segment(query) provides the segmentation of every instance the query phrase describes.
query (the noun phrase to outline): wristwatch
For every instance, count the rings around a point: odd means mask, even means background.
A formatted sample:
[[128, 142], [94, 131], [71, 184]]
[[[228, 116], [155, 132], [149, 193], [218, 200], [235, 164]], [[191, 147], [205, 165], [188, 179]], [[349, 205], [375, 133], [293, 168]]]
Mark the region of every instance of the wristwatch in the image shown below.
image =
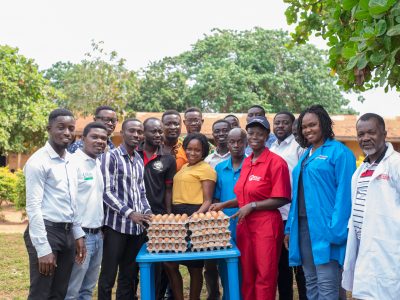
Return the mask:
[[251, 202], [251, 206], [252, 210], [255, 210], [257, 206], [256, 202]]

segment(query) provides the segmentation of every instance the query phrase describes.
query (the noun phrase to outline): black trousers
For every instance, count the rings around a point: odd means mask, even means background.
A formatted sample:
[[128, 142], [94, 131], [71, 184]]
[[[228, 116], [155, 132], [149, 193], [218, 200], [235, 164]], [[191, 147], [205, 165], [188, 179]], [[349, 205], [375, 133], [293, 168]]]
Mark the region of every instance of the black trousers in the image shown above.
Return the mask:
[[206, 260], [204, 261], [205, 265], [204, 276], [206, 282], [207, 294], [208, 292], [207, 300], [219, 300], [220, 298], [219, 282], [218, 261], [218, 260], [213, 259], [215, 260]]
[[[282, 247], [280, 259], [278, 267], [279, 272], [278, 277], [278, 282], [279, 300], [293, 300], [293, 271], [295, 274], [295, 276], [300, 300], [307, 300], [305, 283], [305, 279], [303, 270], [301, 266], [295, 267], [289, 267], [289, 255], [288, 251], [284, 245]], [[284, 225], [285, 227], [286, 222], [285, 220]]]
[[137, 270], [136, 257], [140, 249], [144, 242], [145, 234], [136, 235], [122, 234], [108, 227], [104, 227], [103, 256], [98, 286], [98, 300], [111, 300], [112, 290], [118, 272], [116, 299], [127, 300], [135, 299], [135, 277]]
[[67, 292], [70, 277], [74, 261], [75, 247], [74, 237], [71, 230], [67, 230], [53, 227], [46, 226], [47, 238], [53, 253], [55, 255], [57, 266], [54, 272], [51, 276], [45, 276], [39, 273], [39, 267], [37, 253], [31, 241], [29, 234], [29, 228], [28, 226], [24, 233], [24, 239], [29, 258], [30, 276], [30, 285], [28, 298], [29, 300], [60, 299], [60, 300], [64, 299]]

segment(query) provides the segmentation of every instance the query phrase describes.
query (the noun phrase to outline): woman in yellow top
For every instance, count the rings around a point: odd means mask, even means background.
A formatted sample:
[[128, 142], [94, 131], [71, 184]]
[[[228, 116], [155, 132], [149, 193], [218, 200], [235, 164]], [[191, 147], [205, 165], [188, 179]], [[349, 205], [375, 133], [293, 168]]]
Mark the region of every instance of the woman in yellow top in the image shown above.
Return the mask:
[[[209, 147], [207, 138], [203, 134], [197, 133], [192, 133], [184, 138], [183, 145], [188, 161], [175, 176], [173, 180], [173, 191], [172, 212], [175, 214], [181, 214], [185, 213], [191, 215], [196, 212], [201, 213], [207, 212], [212, 202], [216, 178], [216, 173], [212, 167], [204, 161], [209, 152]], [[181, 262], [169, 262], [164, 264], [168, 275], [173, 295], [175, 300], [183, 300], [183, 286], [182, 277], [179, 271], [179, 264], [187, 265], [190, 276], [190, 299], [195, 300], [199, 300], [203, 281], [202, 273], [204, 261], [183, 261]]]

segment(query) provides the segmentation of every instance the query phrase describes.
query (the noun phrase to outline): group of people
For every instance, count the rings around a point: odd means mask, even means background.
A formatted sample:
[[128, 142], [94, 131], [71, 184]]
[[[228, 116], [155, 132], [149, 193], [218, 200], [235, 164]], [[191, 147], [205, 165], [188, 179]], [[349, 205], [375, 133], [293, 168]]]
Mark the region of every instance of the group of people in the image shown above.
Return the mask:
[[[136, 299], [139, 278], [136, 257], [146, 238], [146, 227], [153, 214], [191, 214], [223, 210], [230, 218], [231, 235], [240, 251], [240, 290], [243, 300], [275, 299], [277, 289], [280, 299], [293, 299], [293, 281], [295, 277], [300, 299], [341, 300], [343, 288], [353, 292], [353, 297], [359, 299], [397, 299], [400, 295], [400, 184], [400, 155], [386, 139], [385, 122], [379, 115], [369, 113], [360, 117], [356, 125], [358, 143], [367, 157], [357, 171], [354, 156], [346, 146], [334, 138], [333, 121], [321, 105], [308, 106], [297, 118], [287, 110], [277, 113], [270, 124], [262, 107], [255, 105], [249, 108], [244, 130], [234, 114], [214, 122], [212, 127], [213, 145], [201, 131], [204, 120], [198, 108], [188, 108], [182, 117], [175, 109], [164, 112], [161, 119], [149, 118], [143, 122], [134, 118], [124, 119], [121, 130], [122, 143], [117, 147], [110, 141], [119, 119], [113, 107], [101, 106], [95, 111], [94, 120], [84, 128], [82, 138], [75, 142], [75, 119], [72, 113], [64, 108], [50, 112], [48, 126], [49, 141], [31, 156], [25, 166], [26, 186], [26, 207], [29, 223], [24, 235], [30, 263], [30, 282], [29, 299], [90, 299], [98, 282], [98, 299], [110, 299], [117, 279], [116, 299]], [[207, 289], [207, 299], [227, 298], [226, 293], [220, 294], [220, 282], [225, 285], [228, 277], [224, 262], [216, 260], [159, 263], [155, 268], [156, 299], [184, 300], [183, 283], [179, 265], [187, 266], [190, 277], [190, 299], [199, 299], [204, 279]], [[181, 138], [182, 120], [188, 133]]]

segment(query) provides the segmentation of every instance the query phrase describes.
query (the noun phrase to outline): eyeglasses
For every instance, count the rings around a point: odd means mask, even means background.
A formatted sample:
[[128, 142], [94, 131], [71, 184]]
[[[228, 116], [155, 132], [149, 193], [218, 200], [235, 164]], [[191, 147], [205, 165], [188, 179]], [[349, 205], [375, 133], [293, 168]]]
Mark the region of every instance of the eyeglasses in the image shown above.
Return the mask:
[[114, 125], [118, 122], [118, 119], [116, 118], [110, 118], [106, 117], [96, 116], [96, 119], [99, 119], [105, 123], [110, 123]]

